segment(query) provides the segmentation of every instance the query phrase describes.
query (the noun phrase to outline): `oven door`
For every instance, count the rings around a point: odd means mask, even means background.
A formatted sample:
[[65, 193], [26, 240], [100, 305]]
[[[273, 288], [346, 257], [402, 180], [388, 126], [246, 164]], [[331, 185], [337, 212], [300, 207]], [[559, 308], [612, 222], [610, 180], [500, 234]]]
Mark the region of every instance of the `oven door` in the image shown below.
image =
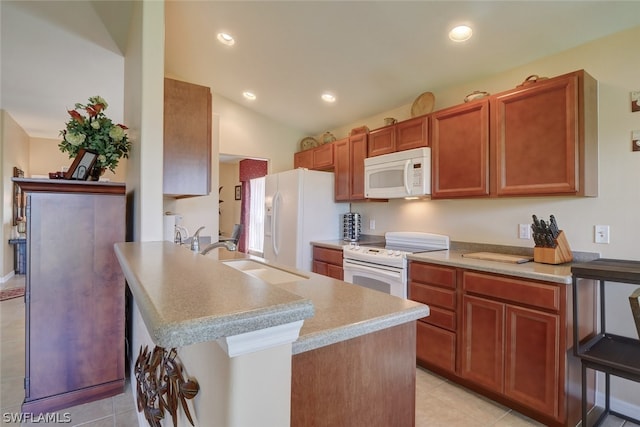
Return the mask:
[[404, 268], [386, 266], [349, 259], [343, 259], [344, 281], [399, 297], [406, 299], [407, 297], [406, 276]]

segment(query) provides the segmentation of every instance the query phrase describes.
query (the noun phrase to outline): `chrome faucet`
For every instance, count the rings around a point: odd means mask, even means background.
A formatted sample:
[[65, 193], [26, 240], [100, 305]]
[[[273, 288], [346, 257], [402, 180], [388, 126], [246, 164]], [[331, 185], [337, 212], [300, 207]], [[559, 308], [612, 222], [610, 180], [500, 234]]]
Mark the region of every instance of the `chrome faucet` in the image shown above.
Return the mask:
[[235, 243], [230, 240], [226, 240], [228, 241], [222, 241], [213, 243], [209, 245], [200, 252], [203, 255], [205, 255], [212, 250], [216, 248], [223, 247], [230, 251], [236, 251], [237, 247]]
[[199, 234], [205, 227], [206, 226], [202, 226], [195, 232], [191, 239], [191, 250], [197, 252], [199, 252], [200, 248], [199, 247]]
[[178, 225], [175, 225], [174, 242], [174, 243], [182, 245], [189, 236], [189, 232], [186, 227]]

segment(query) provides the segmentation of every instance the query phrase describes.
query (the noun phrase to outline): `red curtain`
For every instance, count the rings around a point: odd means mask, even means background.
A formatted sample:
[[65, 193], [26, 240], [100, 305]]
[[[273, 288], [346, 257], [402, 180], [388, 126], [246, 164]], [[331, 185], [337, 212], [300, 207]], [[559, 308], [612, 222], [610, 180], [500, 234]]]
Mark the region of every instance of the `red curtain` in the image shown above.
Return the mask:
[[239, 180], [241, 183], [241, 190], [242, 195], [240, 220], [243, 225], [242, 230], [238, 244], [238, 251], [246, 253], [247, 251], [247, 242], [249, 234], [248, 227], [250, 223], [250, 184], [249, 180], [267, 175], [267, 161], [251, 159], [244, 159], [239, 162]]

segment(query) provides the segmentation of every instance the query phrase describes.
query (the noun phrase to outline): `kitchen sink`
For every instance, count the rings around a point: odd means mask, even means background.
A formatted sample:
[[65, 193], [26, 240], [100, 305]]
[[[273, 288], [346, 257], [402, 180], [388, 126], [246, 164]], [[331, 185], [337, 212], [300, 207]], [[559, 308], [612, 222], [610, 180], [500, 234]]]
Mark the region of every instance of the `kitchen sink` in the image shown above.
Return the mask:
[[309, 277], [285, 271], [257, 261], [251, 260], [243, 260], [222, 261], [223, 263], [244, 273], [260, 279], [270, 284], [276, 284], [309, 279]]

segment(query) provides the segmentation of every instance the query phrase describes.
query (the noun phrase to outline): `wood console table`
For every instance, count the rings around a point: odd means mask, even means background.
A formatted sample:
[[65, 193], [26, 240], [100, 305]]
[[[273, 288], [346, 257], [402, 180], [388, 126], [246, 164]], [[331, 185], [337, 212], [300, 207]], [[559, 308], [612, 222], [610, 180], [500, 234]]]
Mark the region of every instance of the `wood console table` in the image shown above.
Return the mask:
[[638, 419], [610, 410], [610, 375], [612, 375], [630, 380], [640, 382], [640, 340], [612, 334], [606, 331], [605, 312], [605, 281], [613, 285], [617, 283], [635, 284], [640, 285], [640, 261], [631, 261], [611, 259], [598, 259], [591, 262], [573, 265], [571, 270], [573, 278], [574, 320], [578, 318], [577, 289], [579, 279], [590, 279], [599, 281], [600, 307], [600, 332], [590, 339], [580, 343], [578, 338], [577, 323], [574, 322], [574, 336], [576, 344], [574, 350], [576, 357], [580, 358], [582, 363], [582, 426], [587, 426], [586, 377], [586, 370], [591, 369], [605, 373], [605, 406], [604, 411], [596, 421], [594, 425], [599, 425], [609, 413], [636, 423], [640, 423]]

